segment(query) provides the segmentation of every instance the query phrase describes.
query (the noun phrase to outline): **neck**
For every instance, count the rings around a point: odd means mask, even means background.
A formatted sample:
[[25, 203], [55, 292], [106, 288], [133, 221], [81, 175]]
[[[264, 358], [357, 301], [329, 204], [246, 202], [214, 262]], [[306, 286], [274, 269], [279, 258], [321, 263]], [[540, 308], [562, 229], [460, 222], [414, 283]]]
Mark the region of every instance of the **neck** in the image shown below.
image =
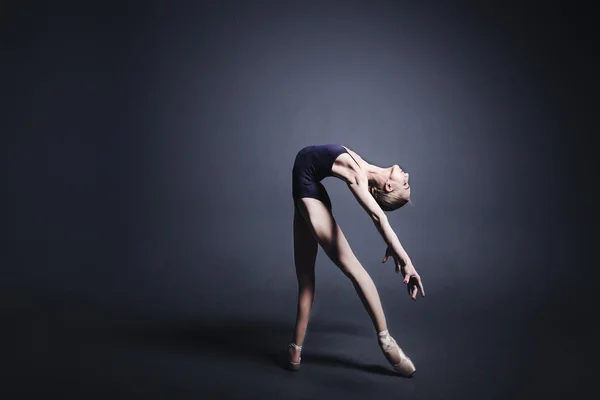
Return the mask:
[[366, 172], [369, 184], [369, 186], [374, 186], [382, 188], [388, 179], [389, 172], [389, 168], [383, 168], [373, 165], [368, 165]]

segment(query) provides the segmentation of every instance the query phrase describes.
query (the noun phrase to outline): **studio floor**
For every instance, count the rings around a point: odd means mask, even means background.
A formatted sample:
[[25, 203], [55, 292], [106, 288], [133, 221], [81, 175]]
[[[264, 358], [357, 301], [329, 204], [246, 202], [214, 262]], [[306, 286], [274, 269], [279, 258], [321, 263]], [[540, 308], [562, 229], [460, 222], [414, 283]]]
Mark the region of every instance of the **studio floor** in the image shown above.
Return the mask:
[[578, 383], [591, 374], [589, 358], [580, 349], [582, 337], [565, 340], [564, 332], [517, 329], [523, 321], [511, 320], [509, 314], [487, 313], [468, 309], [466, 304], [447, 310], [447, 318], [429, 319], [427, 315], [405, 323], [405, 330], [396, 322], [390, 325], [394, 335], [417, 365], [417, 371], [411, 379], [396, 376], [378, 348], [371, 326], [365, 323], [365, 318], [352, 319], [348, 316], [319, 314], [312, 319], [304, 349], [301, 369], [296, 372], [287, 371], [282, 364], [293, 325], [293, 316], [251, 312], [245, 306], [239, 314], [230, 311], [220, 315], [214, 312], [176, 317], [158, 317], [93, 307], [89, 304], [64, 303], [60, 309], [54, 300], [54, 306], [35, 310], [24, 306], [10, 312], [7, 326], [16, 327], [17, 336], [8, 345], [8, 373], [4, 399], [23, 398], [33, 394], [51, 394], [63, 399], [134, 399], [322, 399], [329, 398], [360, 399], [524, 399], [542, 395], [546, 399], [563, 398], [580, 390]]

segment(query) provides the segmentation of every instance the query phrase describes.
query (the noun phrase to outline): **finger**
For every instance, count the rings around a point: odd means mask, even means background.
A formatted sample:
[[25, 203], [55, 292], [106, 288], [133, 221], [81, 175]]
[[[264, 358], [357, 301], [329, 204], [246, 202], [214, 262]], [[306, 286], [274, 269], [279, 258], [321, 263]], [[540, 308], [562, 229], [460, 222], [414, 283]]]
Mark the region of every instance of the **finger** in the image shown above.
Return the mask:
[[382, 261], [382, 263], [385, 263], [387, 260], [388, 256], [387, 255], [385, 256], [384, 257]]
[[411, 297], [414, 299], [412, 300], [416, 300], [417, 295], [418, 291], [418, 289], [417, 285], [413, 285], [412, 288], [412, 292]]
[[425, 297], [425, 293], [423, 285], [421, 280], [419, 276], [418, 280], [418, 284], [421, 294], [422, 297]]

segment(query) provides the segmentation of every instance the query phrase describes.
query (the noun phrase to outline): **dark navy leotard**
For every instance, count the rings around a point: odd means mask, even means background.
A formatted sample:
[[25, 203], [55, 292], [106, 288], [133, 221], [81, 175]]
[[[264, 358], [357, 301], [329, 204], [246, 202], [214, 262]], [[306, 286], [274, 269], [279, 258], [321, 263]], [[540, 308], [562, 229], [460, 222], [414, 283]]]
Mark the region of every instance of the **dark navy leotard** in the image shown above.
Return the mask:
[[292, 196], [294, 200], [294, 204], [297, 210], [297, 200], [304, 197], [308, 197], [317, 199], [321, 201], [331, 210], [332, 206], [330, 199], [326, 190], [321, 181], [326, 177], [332, 176], [332, 167], [334, 162], [339, 155], [348, 151], [344, 147], [338, 144], [328, 144], [324, 145], [318, 145], [308, 146], [299, 151], [295, 160], [292, 173]]

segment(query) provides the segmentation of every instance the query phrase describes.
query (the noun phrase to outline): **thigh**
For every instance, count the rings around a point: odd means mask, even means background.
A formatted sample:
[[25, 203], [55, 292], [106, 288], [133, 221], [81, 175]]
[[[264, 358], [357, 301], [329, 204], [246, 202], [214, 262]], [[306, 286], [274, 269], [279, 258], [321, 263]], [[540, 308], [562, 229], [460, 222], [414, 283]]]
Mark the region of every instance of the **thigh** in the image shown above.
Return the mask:
[[304, 219], [307, 223], [313, 235], [318, 243], [323, 249], [330, 259], [345, 273], [350, 273], [358, 265], [357, 260], [350, 246], [341, 229], [335, 220], [330, 209], [321, 201], [313, 198], [303, 198], [298, 201], [298, 207]]
[[294, 213], [293, 229], [294, 251], [294, 260], [296, 269], [296, 273], [299, 280], [307, 279], [314, 280], [314, 269], [318, 248], [318, 244], [316, 239], [313, 235], [308, 225], [297, 209], [296, 209]]
[[330, 198], [326, 189], [322, 183], [318, 182], [312, 182], [312, 183], [300, 185], [301, 184], [295, 184], [293, 191], [293, 196], [296, 206], [296, 210], [298, 210], [297, 206], [299, 201], [305, 198], [311, 198], [319, 200], [330, 210], [332, 209], [332, 204]]

